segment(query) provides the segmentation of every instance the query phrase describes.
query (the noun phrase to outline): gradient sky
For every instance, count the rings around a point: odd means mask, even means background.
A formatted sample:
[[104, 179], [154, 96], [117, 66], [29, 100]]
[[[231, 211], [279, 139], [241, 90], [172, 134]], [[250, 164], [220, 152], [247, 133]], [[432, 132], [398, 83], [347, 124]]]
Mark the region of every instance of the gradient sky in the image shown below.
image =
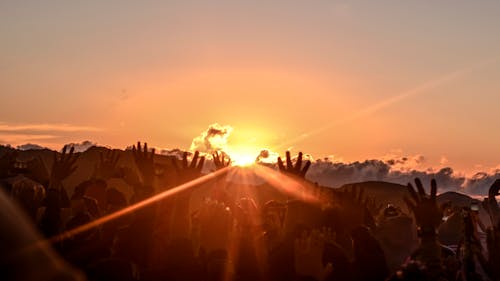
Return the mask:
[[30, 142], [58, 149], [63, 143], [91, 140], [101, 144], [124, 148], [139, 139], [158, 147], [189, 149], [192, 139], [214, 122], [234, 127], [230, 143], [308, 152], [317, 157], [334, 155], [348, 161], [381, 157], [388, 154], [425, 155], [427, 166], [449, 165], [461, 171], [492, 168], [500, 164], [500, 132], [498, 128], [500, 97], [500, 1], [315, 1], [90, 1], [0, 1], [0, 143], [20, 144]]

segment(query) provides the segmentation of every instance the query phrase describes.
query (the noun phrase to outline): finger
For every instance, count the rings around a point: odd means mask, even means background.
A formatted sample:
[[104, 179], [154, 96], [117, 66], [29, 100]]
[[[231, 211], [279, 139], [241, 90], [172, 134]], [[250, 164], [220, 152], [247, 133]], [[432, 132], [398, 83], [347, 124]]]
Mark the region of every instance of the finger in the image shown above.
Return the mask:
[[278, 157], [277, 162], [278, 160], [278, 166], [280, 171], [285, 171], [285, 168], [282, 160], [281, 157]]
[[419, 202], [419, 199], [417, 194], [414, 188], [411, 184], [412, 183], [408, 183], [407, 185], [407, 189], [410, 195], [415, 202]]
[[415, 181], [416, 187], [417, 185], [418, 192], [421, 197], [425, 197], [426, 195], [425, 190], [420, 179], [418, 178], [416, 178]]
[[73, 154], [75, 149], [75, 146], [72, 146], [70, 149], [70, 150], [69, 154]]
[[305, 176], [311, 165], [311, 161], [308, 160], [304, 166], [304, 167], [301, 172], [301, 176], [304, 177], [305, 177]]
[[137, 144], [137, 153], [138, 157], [139, 155], [142, 151], [141, 144], [142, 143], [138, 141]]
[[187, 159], [188, 153], [186, 152], [183, 153], [182, 164], [182, 168], [186, 168], [188, 167], [188, 163]]
[[133, 157], [136, 162], [138, 161], [138, 154], [136, 146], [134, 145], [132, 148], [132, 153]]
[[144, 143], [144, 152], [143, 150], [144, 158], [147, 159], [148, 157], [148, 147], [147, 143]]
[[436, 200], [437, 188], [437, 183], [435, 179], [432, 179], [431, 182], [431, 193], [430, 191], [431, 200]]
[[153, 160], [155, 153], [155, 149], [154, 147], [151, 151], [151, 155], [150, 159]]
[[196, 167], [199, 156], [199, 152], [197, 151], [196, 151], [190, 165], [190, 168], [194, 168]]
[[214, 165], [217, 167], [221, 166], [219, 164], [219, 160], [216, 156], [216, 154], [212, 154], [212, 158], [214, 162]]
[[66, 144], [63, 148], [62, 155], [65, 155], [67, 150], [67, 146]]
[[293, 168], [293, 164], [291, 160], [291, 158], [290, 151], [286, 151], [286, 157], [287, 169], [292, 170]]
[[200, 173], [203, 168], [205, 160], [205, 158], [203, 155], [200, 159], [199, 163], [198, 164], [197, 169]]
[[299, 152], [296, 164], [294, 165], [296, 165], [294, 170], [298, 173], [302, 172], [301, 171], [302, 162], [303, 154], [302, 152]]

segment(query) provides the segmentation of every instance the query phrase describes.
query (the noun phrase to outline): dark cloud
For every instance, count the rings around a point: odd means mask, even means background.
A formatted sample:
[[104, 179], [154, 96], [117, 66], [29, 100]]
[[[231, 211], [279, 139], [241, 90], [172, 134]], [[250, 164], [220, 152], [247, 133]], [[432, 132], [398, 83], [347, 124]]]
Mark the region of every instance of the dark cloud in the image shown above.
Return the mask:
[[42, 146], [41, 146], [37, 144], [27, 143], [26, 144], [20, 145], [16, 147], [17, 149], [22, 150], [42, 150], [47, 148]]
[[161, 149], [160, 152], [161, 155], [170, 156], [174, 156], [180, 159], [183, 157], [184, 153], [188, 153], [188, 157], [189, 156], [193, 153], [189, 152], [187, 152], [177, 148], [173, 149], [169, 149], [171, 150], [165, 149]]
[[[492, 173], [479, 173], [470, 178], [455, 172], [452, 168], [446, 167], [436, 170], [431, 169], [423, 170], [411, 169], [407, 168], [403, 169], [394, 168], [400, 164], [406, 164], [408, 160], [415, 161], [415, 158], [409, 157], [403, 157], [398, 159], [378, 160], [368, 160], [361, 162], [344, 163], [342, 162], [333, 162], [326, 159], [315, 161], [307, 174], [307, 178], [324, 186], [337, 187], [350, 183], [368, 181], [383, 181], [402, 184], [404, 185], [418, 177], [424, 182], [428, 182], [433, 178], [437, 180], [440, 191], [458, 191], [473, 195], [486, 195], [491, 184], [498, 178], [500, 178], [500, 170], [497, 170]], [[417, 161], [421, 161], [425, 158], [417, 157]]]

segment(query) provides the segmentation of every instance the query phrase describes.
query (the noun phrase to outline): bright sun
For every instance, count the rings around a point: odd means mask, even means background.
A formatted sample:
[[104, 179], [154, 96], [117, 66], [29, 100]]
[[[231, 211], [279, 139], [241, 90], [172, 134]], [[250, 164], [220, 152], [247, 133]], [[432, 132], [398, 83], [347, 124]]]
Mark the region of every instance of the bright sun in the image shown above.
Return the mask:
[[241, 166], [249, 166], [255, 163], [256, 159], [260, 152], [260, 149], [253, 148], [247, 147], [236, 147], [238, 148], [234, 148], [228, 149], [227, 153], [230, 157], [231, 159], [232, 165]]

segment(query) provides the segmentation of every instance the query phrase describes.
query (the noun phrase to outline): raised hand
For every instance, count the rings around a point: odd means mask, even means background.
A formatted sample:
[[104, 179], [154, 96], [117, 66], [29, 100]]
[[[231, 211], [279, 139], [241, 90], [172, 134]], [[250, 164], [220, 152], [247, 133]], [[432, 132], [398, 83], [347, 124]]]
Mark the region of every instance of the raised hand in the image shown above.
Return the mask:
[[431, 181], [431, 186], [430, 195], [427, 195], [421, 182], [417, 177], [415, 181], [417, 192], [414, 188], [411, 183], [408, 183], [407, 188], [411, 198], [404, 197], [404, 200], [408, 207], [413, 213], [415, 217], [417, 226], [419, 226], [420, 230], [426, 232], [425, 234], [433, 234], [427, 232], [435, 232], [442, 221], [442, 209], [438, 205], [436, 200], [437, 188], [437, 183], [433, 178]]
[[325, 239], [321, 232], [314, 230], [312, 232], [303, 234], [300, 238], [296, 239], [294, 245], [294, 260], [296, 275], [300, 277], [308, 277], [320, 281], [325, 279], [332, 270], [332, 264], [323, 265], [323, 255]]
[[51, 172], [51, 176], [50, 183], [59, 183], [65, 179], [73, 173], [77, 169], [76, 162], [79, 156], [74, 153], [74, 147], [70, 147], [69, 153], [67, 153], [67, 146], [64, 146], [62, 153], [60, 155], [56, 152], [54, 152], [54, 161]]
[[286, 153], [286, 166], [285, 166], [281, 157], [278, 157], [278, 166], [280, 171], [284, 173], [297, 176], [301, 178], [304, 178], [311, 164], [312, 163], [308, 160], [302, 168], [303, 157], [303, 153], [299, 152], [295, 165], [293, 164], [291, 158], [290, 153], [288, 150]]
[[491, 186], [488, 193], [488, 197], [484, 199], [482, 203], [483, 207], [487, 212], [493, 225], [500, 223], [500, 208], [497, 201], [496, 200], [496, 196], [498, 196], [500, 192], [500, 179], [497, 179]]
[[137, 146], [133, 145], [132, 151], [135, 162], [140, 174], [142, 180], [142, 184], [146, 187], [152, 188], [155, 174], [154, 163], [154, 159], [155, 151], [154, 147], [149, 153], [147, 143], [144, 143], [144, 147], [141, 147], [141, 143], [138, 141]]
[[179, 183], [184, 183], [192, 180], [200, 176], [201, 176], [201, 172], [204, 164], [205, 158], [204, 156], [200, 157], [197, 150], [194, 155], [190, 164], [189, 164], [187, 159], [188, 153], [184, 151], [183, 157], [181, 161], [181, 165], [179, 165], [177, 159], [173, 158], [172, 160], [172, 164], [178, 176]]
[[437, 183], [433, 178], [431, 181], [431, 188], [430, 195], [427, 195], [419, 178], [415, 178], [415, 183], [417, 187], [418, 193], [409, 182], [407, 188], [411, 198], [405, 197], [403, 198], [409, 209], [413, 212], [418, 228], [418, 234], [421, 239], [421, 242], [419, 250], [420, 253], [417, 259], [425, 263], [431, 275], [436, 278], [442, 274], [443, 272], [441, 256], [441, 247], [437, 239], [437, 229], [442, 221], [442, 210], [436, 201], [437, 187]]
[[489, 190], [488, 194], [490, 198], [494, 198], [499, 195], [500, 195], [500, 179], [497, 179], [491, 186], [489, 189]]
[[116, 175], [117, 169], [117, 164], [120, 158], [120, 156], [118, 152], [114, 150], [107, 150], [105, 153], [101, 152], [100, 153], [99, 163], [97, 164], [95, 168], [94, 175], [96, 178], [106, 180]]
[[[212, 156], [216, 170], [219, 170], [223, 168], [227, 167], [231, 164], [231, 160], [229, 156], [224, 152], [220, 152], [220, 154], [217, 150]], [[227, 162], [225, 159], [227, 155]]]

